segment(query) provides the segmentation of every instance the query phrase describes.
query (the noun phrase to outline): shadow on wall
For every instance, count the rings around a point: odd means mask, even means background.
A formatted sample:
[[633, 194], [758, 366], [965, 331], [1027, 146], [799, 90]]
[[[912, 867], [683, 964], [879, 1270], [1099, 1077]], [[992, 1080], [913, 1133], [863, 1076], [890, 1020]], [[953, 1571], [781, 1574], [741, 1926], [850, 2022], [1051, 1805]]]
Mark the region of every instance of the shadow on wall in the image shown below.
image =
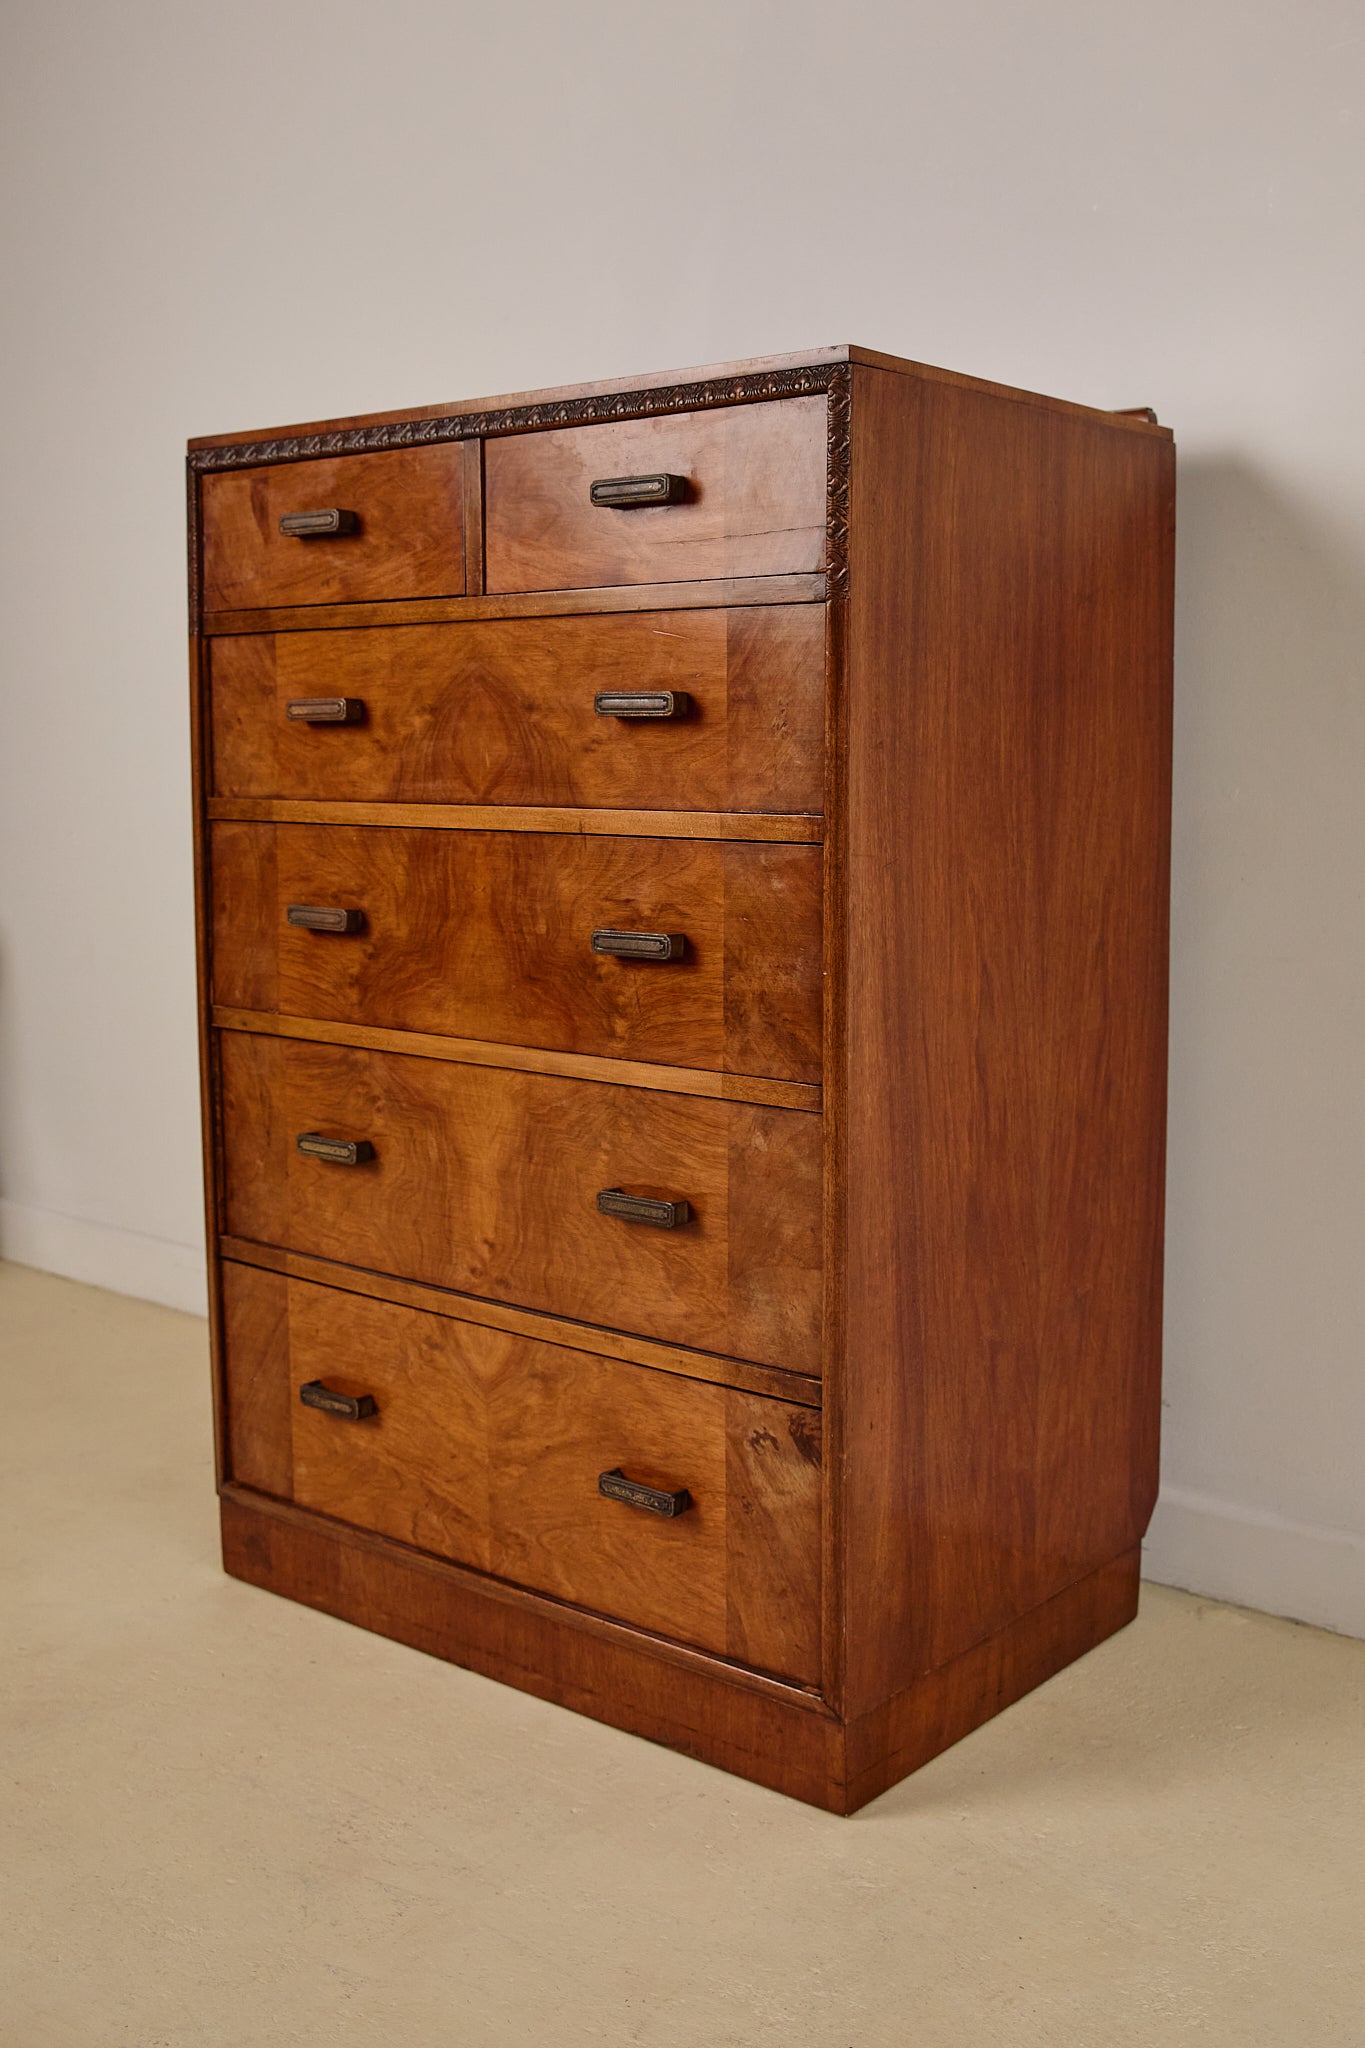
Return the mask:
[[1165, 1480], [1239, 1509], [1339, 1530], [1361, 1528], [1358, 1447], [1365, 1439], [1365, 1379], [1357, 1368], [1365, 1315], [1361, 1161], [1365, 1156], [1365, 872], [1360, 825], [1365, 784], [1365, 532], [1331, 522], [1243, 460], [1195, 457], [1180, 465], [1174, 804], [1170, 1139], [1168, 1187]]

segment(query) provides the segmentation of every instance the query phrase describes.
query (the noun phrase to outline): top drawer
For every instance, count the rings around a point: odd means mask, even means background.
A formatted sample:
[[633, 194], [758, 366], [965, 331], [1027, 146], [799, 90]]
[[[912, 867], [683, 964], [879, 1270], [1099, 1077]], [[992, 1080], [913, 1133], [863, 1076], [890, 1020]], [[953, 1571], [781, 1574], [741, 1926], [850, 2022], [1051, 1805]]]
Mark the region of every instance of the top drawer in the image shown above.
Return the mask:
[[[204, 603], [211, 610], [461, 595], [464, 591], [463, 450], [459, 445], [394, 450], [212, 474], [203, 479]], [[301, 536], [280, 530], [280, 520], [327, 512], [339, 514], [342, 531]]]
[[[491, 439], [485, 446], [487, 590], [495, 593], [818, 571], [824, 567], [826, 532], [826, 400], [815, 396]], [[675, 502], [595, 503], [592, 485], [658, 478], [672, 479]]]

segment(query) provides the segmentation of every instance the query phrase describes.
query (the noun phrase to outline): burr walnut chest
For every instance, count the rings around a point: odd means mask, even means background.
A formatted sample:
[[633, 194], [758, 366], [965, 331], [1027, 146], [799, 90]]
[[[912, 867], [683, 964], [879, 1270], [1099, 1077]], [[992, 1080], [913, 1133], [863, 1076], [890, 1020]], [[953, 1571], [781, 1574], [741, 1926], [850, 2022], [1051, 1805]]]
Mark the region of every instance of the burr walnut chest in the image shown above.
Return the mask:
[[189, 455], [197, 848], [211, 1302], [225, 1566], [245, 1579], [836, 1811], [852, 1810], [1131, 1619], [1157, 1467], [1166, 1031], [1173, 443], [1148, 413], [1103, 413], [848, 347], [696, 371], [192, 442]]

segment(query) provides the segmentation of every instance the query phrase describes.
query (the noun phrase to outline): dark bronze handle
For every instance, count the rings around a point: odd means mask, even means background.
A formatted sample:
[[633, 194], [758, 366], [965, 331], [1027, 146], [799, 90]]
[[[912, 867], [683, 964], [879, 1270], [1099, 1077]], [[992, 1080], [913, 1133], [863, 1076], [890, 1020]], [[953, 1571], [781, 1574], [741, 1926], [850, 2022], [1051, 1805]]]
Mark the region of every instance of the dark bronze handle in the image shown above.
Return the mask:
[[302, 1404], [346, 1419], [357, 1420], [374, 1415], [377, 1411], [374, 1398], [368, 1394], [351, 1397], [329, 1390], [322, 1381], [316, 1380], [299, 1386], [299, 1397]]
[[288, 721], [315, 724], [356, 724], [363, 720], [365, 713], [364, 700], [345, 697], [289, 700], [285, 710]]
[[591, 949], [596, 954], [621, 958], [660, 961], [675, 961], [684, 957], [687, 944], [686, 935], [677, 933], [653, 933], [601, 928], [592, 932]]
[[283, 515], [279, 521], [279, 532], [284, 536], [308, 539], [353, 534], [359, 530], [360, 520], [355, 511], [338, 508], [322, 508]]
[[287, 907], [287, 922], [290, 926], [319, 932], [352, 934], [364, 929], [365, 913], [359, 909], [325, 906], [292, 904]]
[[685, 1488], [672, 1491], [656, 1488], [628, 1479], [618, 1467], [598, 1475], [598, 1490], [601, 1495], [664, 1518], [675, 1518], [693, 1505], [691, 1493]]
[[632, 1222], [668, 1229], [677, 1228], [689, 1222], [692, 1212], [687, 1200], [676, 1201], [630, 1195], [614, 1188], [601, 1191], [595, 1196], [598, 1212]]
[[373, 1144], [367, 1140], [348, 1141], [329, 1137], [317, 1132], [307, 1132], [296, 1136], [296, 1150], [304, 1155], [340, 1165], [353, 1166], [369, 1162], [376, 1156]]
[[688, 492], [688, 478], [667, 473], [649, 475], [600, 479], [593, 481], [590, 488], [590, 499], [593, 506], [621, 508], [684, 502]]
[[628, 692], [599, 692], [594, 697], [595, 715], [629, 719], [673, 719], [687, 716], [692, 708], [689, 693], [680, 691]]

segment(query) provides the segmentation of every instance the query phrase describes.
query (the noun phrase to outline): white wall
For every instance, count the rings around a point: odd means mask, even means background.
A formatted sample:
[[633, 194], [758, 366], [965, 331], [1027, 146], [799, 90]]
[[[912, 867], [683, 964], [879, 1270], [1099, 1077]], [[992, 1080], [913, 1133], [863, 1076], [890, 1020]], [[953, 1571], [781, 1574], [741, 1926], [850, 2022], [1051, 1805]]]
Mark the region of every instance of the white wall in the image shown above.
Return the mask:
[[182, 441], [189, 435], [849, 340], [1103, 405], [1155, 404], [1182, 451], [1166, 1492], [1152, 1535], [1154, 1575], [1364, 1633], [1365, 988], [1362, 803], [1365, 780], [1365, 252], [1361, 247], [1365, 31], [1355, 0], [908, 5], [696, 0], [694, 4], [261, 0], [11, 0], [3, 74], [6, 189], [0, 811], [0, 1222], [9, 1255], [185, 1305], [201, 1299], [182, 585]]

